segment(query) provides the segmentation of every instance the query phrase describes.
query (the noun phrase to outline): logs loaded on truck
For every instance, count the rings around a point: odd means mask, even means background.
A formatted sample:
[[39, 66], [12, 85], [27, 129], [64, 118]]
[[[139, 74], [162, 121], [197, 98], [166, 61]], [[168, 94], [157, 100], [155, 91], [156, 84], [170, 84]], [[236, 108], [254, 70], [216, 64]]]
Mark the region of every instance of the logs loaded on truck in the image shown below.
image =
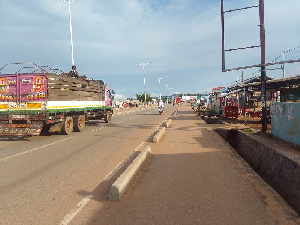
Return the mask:
[[64, 74], [46, 73], [27, 73], [5, 74], [0, 74], [0, 136], [8, 135], [11, 136], [28, 136], [39, 135], [41, 131], [60, 132], [63, 134], [69, 134], [73, 131], [79, 132], [83, 130], [87, 121], [92, 120], [103, 120], [107, 123], [110, 122], [113, 111], [112, 103], [113, 97], [113, 91], [108, 88], [105, 82], [98, 80], [91, 80], [84, 76], [71, 77], [68, 73]]

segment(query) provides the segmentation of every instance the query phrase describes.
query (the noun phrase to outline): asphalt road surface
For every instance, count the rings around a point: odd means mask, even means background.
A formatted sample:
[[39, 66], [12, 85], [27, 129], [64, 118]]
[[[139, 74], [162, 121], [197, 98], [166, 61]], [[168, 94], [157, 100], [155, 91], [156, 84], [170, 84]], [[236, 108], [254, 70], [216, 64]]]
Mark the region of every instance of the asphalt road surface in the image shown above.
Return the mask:
[[[299, 217], [272, 188], [267, 185], [212, 129], [219, 124], [207, 124], [194, 114], [188, 105], [177, 106], [167, 105], [164, 114], [159, 115], [157, 107], [139, 108], [132, 110], [118, 110], [125, 113], [113, 116], [111, 123], [97, 122], [89, 123], [82, 132], [63, 135], [54, 134], [10, 141], [6, 139], [0, 140], [0, 224], [56, 224], [60, 225], [99, 224], [179, 224], [271, 224], [299, 224]], [[175, 119], [162, 140], [158, 144], [151, 143], [152, 160], [135, 176], [135, 180], [120, 202], [108, 202], [109, 187], [125, 169], [142, 147], [148, 144], [149, 137], [153, 136], [153, 131], [179, 107], [180, 108]]]
[[56, 134], [38, 136], [27, 139], [16, 139], [12, 141], [4, 138], [0, 140], [0, 206], [1, 224], [67, 224], [76, 223], [76, 218], [89, 218], [92, 209], [84, 210], [88, 204], [97, 203], [101, 199], [107, 198], [109, 187], [133, 156], [135, 151], [141, 146], [158, 126], [173, 112], [177, 106], [166, 106], [165, 114], [159, 115], [157, 107], [142, 108], [137, 111], [113, 116], [111, 124], [107, 124], [101, 121], [96, 123], [89, 123], [82, 132], [74, 132], [69, 136]]

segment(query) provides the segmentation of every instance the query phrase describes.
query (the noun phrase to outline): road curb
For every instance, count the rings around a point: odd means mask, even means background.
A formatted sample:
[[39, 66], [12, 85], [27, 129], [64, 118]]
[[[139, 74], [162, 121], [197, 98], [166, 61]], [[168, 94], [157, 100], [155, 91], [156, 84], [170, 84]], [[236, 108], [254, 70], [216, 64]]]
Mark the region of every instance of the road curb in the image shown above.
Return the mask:
[[112, 185], [109, 192], [109, 201], [119, 201], [121, 197], [125, 192], [128, 187], [129, 186], [132, 179], [135, 175], [139, 169], [140, 167], [146, 159], [149, 154], [151, 154], [151, 150], [150, 145], [149, 145], [144, 148], [128, 167], [121, 175]]
[[164, 127], [168, 128], [169, 127], [170, 127], [172, 120], [170, 119], [166, 120], [164, 123]]
[[[120, 200], [122, 196], [125, 192], [133, 178], [138, 171], [140, 167], [151, 153], [151, 150], [150, 145], [147, 145], [138, 155], [128, 167], [112, 185], [109, 191], [109, 201], [120, 201]], [[165, 133], [166, 131], [165, 127], [169, 127], [171, 124], [172, 119], [167, 119], [163, 124], [164, 127], [159, 127], [152, 141], [155, 143], [159, 142], [162, 137]], [[173, 116], [177, 114], [176, 110], [173, 114]]]
[[165, 131], [165, 127], [160, 127], [158, 130], [158, 132], [156, 134], [153, 138], [153, 142], [155, 143], [159, 142], [162, 136], [164, 135]]
[[175, 109], [177, 110], [173, 112], [171, 116], [171, 119], [175, 119], [177, 116], [179, 109]]

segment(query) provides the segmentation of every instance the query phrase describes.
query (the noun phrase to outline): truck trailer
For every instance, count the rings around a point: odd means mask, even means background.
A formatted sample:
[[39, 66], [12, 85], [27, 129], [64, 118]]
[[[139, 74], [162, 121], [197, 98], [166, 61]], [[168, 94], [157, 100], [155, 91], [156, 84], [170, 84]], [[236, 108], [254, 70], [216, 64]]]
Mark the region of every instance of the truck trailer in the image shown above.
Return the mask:
[[59, 74], [41, 72], [43, 73], [28, 73], [0, 74], [0, 136], [29, 136], [40, 135], [41, 131], [60, 132], [67, 135], [74, 131], [79, 132], [83, 130], [87, 121], [92, 120], [103, 120], [107, 123], [110, 122], [113, 112], [112, 102], [113, 98], [113, 93], [102, 80], [91, 80], [84, 76], [71, 77], [69, 73], [63, 73]]

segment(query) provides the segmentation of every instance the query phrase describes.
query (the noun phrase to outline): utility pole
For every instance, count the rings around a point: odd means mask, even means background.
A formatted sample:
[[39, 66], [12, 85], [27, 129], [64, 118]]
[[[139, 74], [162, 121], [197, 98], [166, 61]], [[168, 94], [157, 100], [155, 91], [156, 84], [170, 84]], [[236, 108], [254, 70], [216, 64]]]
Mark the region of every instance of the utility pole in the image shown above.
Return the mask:
[[262, 132], [266, 132], [267, 130], [267, 116], [266, 97], [266, 77], [265, 58], [265, 33], [264, 14], [264, 0], [259, 0], [259, 6], [260, 26], [260, 32], [261, 52], [261, 90], [262, 110], [262, 120], [261, 118], [262, 124]]

